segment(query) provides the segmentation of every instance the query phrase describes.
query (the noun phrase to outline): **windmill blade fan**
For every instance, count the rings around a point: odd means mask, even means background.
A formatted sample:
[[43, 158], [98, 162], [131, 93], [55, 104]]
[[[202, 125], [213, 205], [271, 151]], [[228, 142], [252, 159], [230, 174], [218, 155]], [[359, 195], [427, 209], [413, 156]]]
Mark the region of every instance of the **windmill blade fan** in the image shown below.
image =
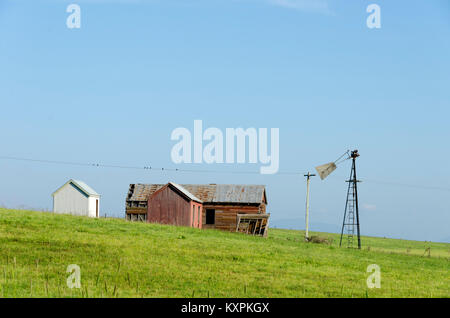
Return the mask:
[[323, 180], [337, 168], [336, 164], [334, 162], [330, 162], [332, 163], [329, 163], [315, 167], [315, 168], [319, 175], [321, 179], [322, 180]]

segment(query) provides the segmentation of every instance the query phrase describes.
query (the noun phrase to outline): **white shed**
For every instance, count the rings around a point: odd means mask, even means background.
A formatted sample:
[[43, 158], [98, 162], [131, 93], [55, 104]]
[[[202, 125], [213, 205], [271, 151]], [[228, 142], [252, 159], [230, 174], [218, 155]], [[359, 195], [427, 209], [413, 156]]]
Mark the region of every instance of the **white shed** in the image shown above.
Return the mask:
[[99, 217], [99, 203], [100, 195], [85, 183], [81, 181], [71, 179], [53, 193], [53, 212], [61, 214], [69, 214], [81, 216]]

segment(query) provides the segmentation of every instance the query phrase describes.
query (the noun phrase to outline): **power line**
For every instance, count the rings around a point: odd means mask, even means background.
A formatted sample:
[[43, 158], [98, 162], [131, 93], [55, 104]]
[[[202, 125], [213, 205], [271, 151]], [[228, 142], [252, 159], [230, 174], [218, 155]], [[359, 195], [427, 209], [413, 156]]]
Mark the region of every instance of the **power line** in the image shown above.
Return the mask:
[[[190, 169], [170, 168], [147, 166], [117, 165], [93, 163], [66, 161], [51, 160], [27, 158], [18, 157], [0, 156], [0, 160], [24, 161], [29, 162], [52, 164], [67, 165], [88, 167], [101, 168], [129, 169], [136, 170], [145, 170], [151, 172], [170, 172], [193, 173], [229, 174], [248, 174], [261, 175], [259, 171], [232, 171], [208, 169], [204, 170], [200, 169]], [[364, 178], [363, 181], [373, 183], [404, 187], [416, 188], [432, 190], [450, 191], [450, 188], [431, 185], [430, 186], [424, 185], [410, 184], [379, 180], [369, 179]], [[301, 176], [305, 174], [297, 171], [281, 171], [272, 175], [263, 175], [265, 176], [284, 175]]]
[[368, 181], [366, 182], [381, 184], [398, 186], [414, 188], [426, 189], [433, 190], [437, 190], [450, 191], [450, 188], [448, 188], [437, 186], [430, 185], [430, 186], [423, 185], [409, 184], [386, 181], [383, 181], [371, 179], [364, 179], [364, 181]]
[[[164, 171], [173, 172], [201, 173], [214, 173], [237, 174], [256, 174], [260, 175], [260, 172], [256, 171], [235, 171], [204, 169], [203, 170], [197, 169], [188, 169], [170, 168], [147, 166], [142, 166], [120, 165], [112, 165], [108, 164], [79, 162], [59, 161], [54, 160], [34, 159], [28, 158], [14, 157], [0, 156], [0, 159], [18, 161], [23, 161], [53, 164], [68, 165], [89, 167], [108, 168], [130, 169], [139, 170]], [[291, 175], [301, 175], [301, 172], [295, 172], [283, 171], [276, 174]]]
[[[395, 182], [393, 181], [386, 181], [368, 178], [364, 178], [360, 180], [361, 182], [379, 184], [395, 186], [404, 187], [423, 189], [432, 190], [450, 191], [450, 188], [438, 186], [430, 185], [431, 186], [424, 185], [412, 184]], [[328, 177], [331, 178], [335, 179], [339, 178], [343, 179], [348, 177], [341, 175], [332, 175]]]

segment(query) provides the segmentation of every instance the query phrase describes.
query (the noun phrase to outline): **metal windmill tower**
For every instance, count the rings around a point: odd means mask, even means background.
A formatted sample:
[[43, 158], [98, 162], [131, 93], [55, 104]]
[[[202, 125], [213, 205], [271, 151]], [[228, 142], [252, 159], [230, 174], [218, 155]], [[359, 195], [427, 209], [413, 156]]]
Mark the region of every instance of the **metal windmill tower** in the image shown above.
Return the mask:
[[341, 247], [344, 236], [346, 236], [347, 246], [349, 248], [353, 248], [354, 244], [355, 234], [357, 238], [358, 249], [361, 249], [360, 231], [359, 216], [358, 195], [357, 188], [357, 183], [360, 182], [357, 178], [356, 171], [356, 159], [359, 155], [358, 150], [351, 151], [350, 157], [352, 160], [352, 166], [349, 180], [347, 180], [348, 184], [348, 188], [343, 222], [341, 233], [340, 242]]
[[348, 151], [345, 153], [335, 161], [316, 167], [316, 169], [321, 179], [323, 180], [337, 168], [337, 165], [349, 159], [352, 159], [352, 166], [349, 180], [347, 180], [348, 184], [348, 188], [342, 228], [339, 246], [342, 246], [343, 237], [346, 235], [347, 247], [354, 247], [354, 238], [357, 237], [358, 249], [361, 249], [359, 215], [357, 184], [359, 181], [356, 176], [356, 159], [360, 156], [357, 149], [353, 151]]

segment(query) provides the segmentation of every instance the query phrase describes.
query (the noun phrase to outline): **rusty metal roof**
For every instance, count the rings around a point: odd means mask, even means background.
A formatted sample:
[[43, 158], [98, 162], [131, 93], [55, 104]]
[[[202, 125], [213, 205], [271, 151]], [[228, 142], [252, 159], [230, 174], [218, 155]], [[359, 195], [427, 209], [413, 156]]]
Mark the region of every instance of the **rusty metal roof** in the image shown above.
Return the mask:
[[182, 186], [172, 182], [169, 182], [170, 186], [171, 185], [180, 191], [187, 197], [191, 200], [196, 201], [202, 203], [204, 202], [202, 200], [198, 198], [193, 194]]
[[[235, 203], [256, 204], [260, 204], [266, 201], [265, 186], [263, 185], [243, 185], [221, 184], [182, 184], [181, 186], [196, 197], [205, 203]], [[164, 184], [131, 184], [127, 199], [127, 201], [147, 201], [150, 196], [156, 191], [166, 185]]]

